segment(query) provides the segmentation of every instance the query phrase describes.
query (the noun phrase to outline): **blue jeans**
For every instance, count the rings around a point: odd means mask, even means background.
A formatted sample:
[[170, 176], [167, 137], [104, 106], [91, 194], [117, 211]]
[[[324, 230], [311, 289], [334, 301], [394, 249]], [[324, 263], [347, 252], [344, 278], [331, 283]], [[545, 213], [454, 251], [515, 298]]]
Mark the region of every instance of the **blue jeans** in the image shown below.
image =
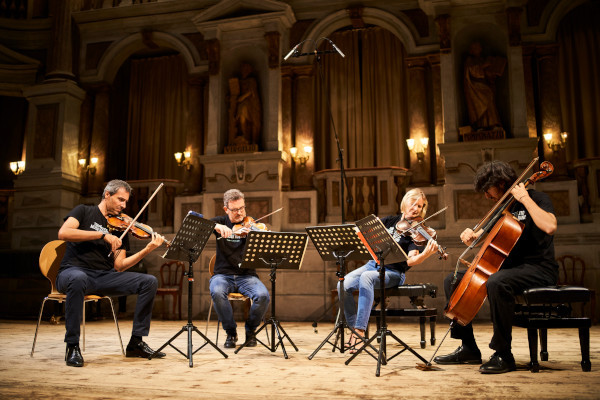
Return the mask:
[[158, 284], [156, 276], [134, 272], [119, 272], [115, 270], [103, 271], [77, 267], [73, 266], [60, 271], [56, 280], [56, 286], [59, 291], [67, 295], [65, 310], [65, 323], [66, 329], [65, 342], [71, 344], [79, 344], [80, 328], [84, 306], [83, 301], [85, 295], [96, 294], [111, 296], [138, 294], [133, 320], [132, 336], [147, 336], [149, 332], [153, 306]]
[[254, 332], [259, 325], [263, 318], [270, 302], [269, 292], [258, 277], [250, 275], [232, 275], [216, 274], [210, 280], [210, 291], [218, 317], [222, 324], [224, 330], [230, 332], [236, 329], [237, 325], [234, 319], [232, 307], [228, 299], [228, 294], [234, 292], [238, 292], [248, 297], [252, 300], [252, 306], [247, 320], [245, 324], [246, 331]]
[[[374, 293], [379, 287], [380, 282], [379, 277], [378, 265], [373, 259], [363, 266], [347, 274], [344, 281], [344, 311], [347, 324], [355, 329], [366, 330], [374, 300]], [[403, 284], [405, 279], [405, 274], [396, 270], [385, 268], [385, 288], [394, 287]], [[359, 290], [358, 305], [358, 311], [354, 301], [353, 292]], [[340, 287], [338, 282], [338, 293], [341, 295]]]

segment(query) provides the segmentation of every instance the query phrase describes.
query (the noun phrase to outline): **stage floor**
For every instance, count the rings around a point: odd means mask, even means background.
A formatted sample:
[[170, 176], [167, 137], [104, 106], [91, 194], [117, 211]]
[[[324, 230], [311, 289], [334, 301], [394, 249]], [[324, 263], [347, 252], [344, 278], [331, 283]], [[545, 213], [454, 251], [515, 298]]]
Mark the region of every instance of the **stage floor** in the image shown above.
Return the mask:
[[[475, 365], [445, 366], [440, 371], [421, 371], [414, 367], [421, 361], [407, 350], [381, 367], [381, 377], [375, 377], [377, 361], [363, 352], [347, 366], [348, 353], [332, 352], [329, 343], [310, 361], [309, 356], [334, 327], [332, 323], [320, 323], [316, 334], [310, 323], [283, 322], [282, 326], [300, 350], [295, 351], [288, 341], [284, 341], [290, 359], [285, 359], [280, 348], [274, 353], [261, 346], [243, 349], [236, 355], [232, 349], [223, 349], [224, 333], [219, 334], [219, 345], [229, 356], [227, 360], [212, 347], [206, 346], [193, 356], [194, 366], [190, 369], [188, 360], [171, 348], [166, 347], [167, 358], [154, 360], [125, 358], [121, 355], [114, 323], [110, 320], [87, 322], [86, 329], [85, 367], [81, 368], [66, 367], [64, 360], [64, 326], [42, 322], [33, 359], [30, 355], [36, 322], [0, 320], [0, 399], [68, 399], [177, 399], [188, 398], [211, 399], [372, 399], [440, 399], [489, 398], [531, 399], [600, 398], [600, 326], [594, 326], [591, 331], [591, 372], [581, 372], [578, 330], [550, 330], [548, 336], [550, 360], [543, 363], [540, 373], [532, 373], [524, 368], [529, 359], [526, 330], [519, 328], [513, 330], [513, 350], [519, 369], [514, 372], [498, 375], [481, 375]], [[428, 361], [435, 350], [428, 342], [426, 350], [419, 347], [419, 328], [416, 322], [391, 322], [390, 330]], [[153, 321], [148, 343], [155, 350], [186, 325], [186, 321]], [[491, 336], [491, 324], [477, 324], [474, 329], [485, 361], [493, 352], [486, 346]], [[450, 353], [458, 346], [458, 342], [448, 337], [437, 354]], [[132, 321], [119, 322], [125, 346], [129, 339]], [[183, 333], [174, 343], [183, 351], [187, 353], [187, 334]], [[440, 323], [437, 328], [438, 343], [446, 332], [447, 325]], [[209, 326], [209, 338], [215, 339], [216, 321]], [[399, 346], [388, 343], [388, 354], [395, 354]], [[205, 342], [194, 332], [193, 340], [195, 346]], [[195, 320], [195, 325], [204, 333], [205, 322]], [[243, 341], [243, 325], [239, 336]]]

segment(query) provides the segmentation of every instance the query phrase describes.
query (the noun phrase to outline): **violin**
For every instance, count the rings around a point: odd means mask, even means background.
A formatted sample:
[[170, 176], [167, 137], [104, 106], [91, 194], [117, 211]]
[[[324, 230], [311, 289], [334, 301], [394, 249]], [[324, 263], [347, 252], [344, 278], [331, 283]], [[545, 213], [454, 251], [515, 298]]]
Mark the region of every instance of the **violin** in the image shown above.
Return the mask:
[[[434, 229], [424, 224], [424, 217], [417, 217], [411, 220], [402, 218], [396, 225], [395, 228], [400, 235], [411, 238], [414, 243], [418, 246], [425, 246], [429, 240], [436, 240], [437, 234]], [[441, 259], [447, 260], [448, 254], [445, 252], [445, 248], [438, 244], [437, 249]]]
[[241, 237], [246, 237], [249, 231], [268, 231], [266, 224], [260, 222], [256, 222], [252, 217], [246, 216], [239, 224], [235, 224], [232, 229], [234, 235]]
[[[117, 231], [125, 231], [130, 224], [131, 224], [131, 228], [129, 230], [133, 236], [139, 239], [146, 239], [151, 238], [153, 233], [155, 233], [151, 227], [136, 221], [132, 223], [132, 218], [122, 212], [121, 214], [117, 215], [109, 215], [107, 218], [108, 225], [110, 230]], [[156, 234], [160, 236], [169, 247], [170, 242], [160, 234]]]

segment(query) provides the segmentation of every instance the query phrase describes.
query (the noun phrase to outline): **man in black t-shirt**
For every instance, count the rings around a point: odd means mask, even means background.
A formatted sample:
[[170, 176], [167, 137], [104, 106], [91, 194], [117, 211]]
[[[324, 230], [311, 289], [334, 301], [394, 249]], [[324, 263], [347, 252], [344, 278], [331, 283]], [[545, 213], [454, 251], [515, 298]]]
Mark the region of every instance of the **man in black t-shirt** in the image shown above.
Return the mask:
[[[108, 229], [107, 216], [120, 214], [125, 207], [131, 192], [131, 187], [126, 182], [119, 180], [111, 180], [103, 191], [102, 199], [98, 205], [78, 205], [65, 217], [65, 221], [58, 233], [58, 238], [67, 241], [67, 246], [56, 281], [57, 290], [66, 294], [65, 321], [66, 332], [65, 341], [67, 345], [65, 359], [67, 366], [81, 367], [84, 363], [79, 347], [80, 326], [83, 312], [83, 300], [85, 295], [94, 294], [117, 296], [134, 294], [138, 295], [133, 322], [132, 336], [126, 350], [126, 357], [142, 357], [147, 358], [155, 352], [141, 339], [149, 333], [153, 304], [158, 284], [155, 276], [126, 271], [163, 243], [163, 237], [153, 233], [151, 241], [140, 251], [130, 256], [125, 256], [129, 246], [127, 235], [122, 240], [110, 233]], [[158, 353], [155, 358], [165, 357], [165, 353]]]
[[225, 216], [218, 216], [211, 219], [217, 223], [214, 229], [217, 237], [217, 248], [214, 273], [210, 280], [210, 291], [217, 314], [227, 335], [224, 347], [229, 348], [234, 348], [237, 340], [237, 326], [233, 316], [233, 310], [228, 298], [229, 293], [238, 292], [252, 299], [252, 306], [245, 324], [246, 336], [245, 347], [255, 347], [257, 343], [254, 332], [262, 320], [270, 302], [269, 292], [261, 281], [253, 269], [240, 269], [248, 228], [243, 228], [233, 232], [234, 225], [241, 223], [246, 216], [244, 194], [236, 188], [226, 191], [223, 197]]
[[[490, 307], [493, 326], [493, 335], [489, 347], [495, 351], [488, 362], [484, 363], [478, 370], [482, 373], [505, 373], [516, 369], [515, 361], [511, 351], [512, 326], [515, 304], [515, 296], [532, 287], [540, 286], [555, 285], [558, 277], [558, 266], [555, 260], [553, 236], [557, 228], [557, 222], [550, 198], [544, 193], [525, 188], [524, 183], [519, 183], [510, 192], [515, 201], [509, 210], [513, 217], [524, 225], [522, 233], [498, 272], [491, 275], [486, 283], [487, 297]], [[494, 161], [482, 166], [477, 172], [475, 178], [475, 190], [484, 193], [488, 199], [497, 202], [517, 179], [516, 173], [509, 164], [499, 161]], [[463, 326], [456, 322], [452, 324], [451, 337], [462, 340], [462, 345], [451, 354], [435, 357], [434, 361], [439, 364], [482, 364], [481, 353], [475, 341], [471, 323]], [[484, 231], [475, 232], [467, 228], [459, 237], [467, 245], [471, 245]], [[445, 279], [444, 286], [448, 300], [452, 293], [453, 273]], [[458, 281], [464, 276], [464, 272], [459, 272]]]

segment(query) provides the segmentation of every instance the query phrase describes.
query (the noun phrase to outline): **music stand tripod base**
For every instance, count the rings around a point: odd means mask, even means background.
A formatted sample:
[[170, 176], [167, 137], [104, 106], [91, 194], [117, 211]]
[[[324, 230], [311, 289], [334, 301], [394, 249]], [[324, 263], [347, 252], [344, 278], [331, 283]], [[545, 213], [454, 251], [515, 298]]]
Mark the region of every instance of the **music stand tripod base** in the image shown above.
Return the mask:
[[[345, 293], [344, 282], [346, 271], [345, 260], [360, 261], [365, 261], [371, 259], [368, 251], [362, 243], [356, 233], [356, 226], [352, 224], [344, 224], [346, 225], [328, 226], [314, 226], [305, 228], [323, 261], [335, 261], [339, 266], [339, 270], [336, 275], [338, 276], [340, 284], [339, 296], [342, 298], [339, 302], [339, 316], [333, 329], [307, 359], [311, 360], [327, 342], [332, 345], [332, 351], [339, 350], [341, 354], [345, 352], [345, 343], [344, 334], [346, 327], [358, 337], [362, 336], [351, 327], [347, 325], [344, 310], [344, 300]], [[329, 340], [333, 335], [337, 336], [333, 343]]]
[[[286, 338], [296, 351], [299, 351], [276, 317], [276, 274], [277, 268], [284, 269], [299, 269], [303, 259], [308, 240], [308, 235], [301, 233], [292, 233], [257, 231], [252, 231], [248, 234], [241, 268], [270, 268], [271, 292], [271, 315], [265, 323], [257, 329], [254, 336], [259, 343], [274, 353], [280, 345], [285, 359], [289, 358], [282, 339]], [[258, 338], [258, 333], [269, 326], [271, 327], [271, 342], [268, 346]], [[233, 352], [236, 354], [248, 344], [247, 340]], [[277, 335], [278, 341], [274, 341]]]
[[[148, 359], [151, 359], [167, 346], [170, 346], [189, 360], [189, 368], [193, 367], [193, 355], [209, 343], [214, 348], [227, 359], [229, 357], [192, 324], [192, 313], [193, 264], [198, 258], [213, 232], [216, 223], [212, 221], [204, 219], [201, 215], [190, 210], [184, 219], [180, 228], [167, 251], [162, 257], [165, 258], [189, 262], [188, 272], [186, 273], [188, 280], [188, 323], [181, 328], [176, 334], [153, 353]], [[171, 343], [184, 332], [188, 333], [187, 354], [183, 352]], [[200, 337], [204, 339], [205, 343], [194, 351], [192, 340], [192, 332], [196, 332]]]
[[[388, 329], [386, 317], [386, 309], [384, 305], [385, 293], [385, 257], [390, 263], [404, 261], [408, 258], [402, 249], [389, 233], [381, 221], [375, 215], [371, 215], [355, 223], [360, 231], [363, 242], [370, 252], [375, 254], [379, 267], [380, 297], [383, 301], [380, 313], [380, 327], [374, 335], [366, 341], [360, 349], [345, 362], [346, 366], [376, 339], [380, 338], [380, 344], [377, 358], [367, 351], [368, 354], [377, 359], [376, 376], [379, 377], [381, 365], [386, 365], [388, 361], [394, 358], [407, 350], [424, 363], [429, 364], [425, 359]], [[387, 358], [387, 337], [389, 336], [402, 346], [402, 349], [392, 356]]]

